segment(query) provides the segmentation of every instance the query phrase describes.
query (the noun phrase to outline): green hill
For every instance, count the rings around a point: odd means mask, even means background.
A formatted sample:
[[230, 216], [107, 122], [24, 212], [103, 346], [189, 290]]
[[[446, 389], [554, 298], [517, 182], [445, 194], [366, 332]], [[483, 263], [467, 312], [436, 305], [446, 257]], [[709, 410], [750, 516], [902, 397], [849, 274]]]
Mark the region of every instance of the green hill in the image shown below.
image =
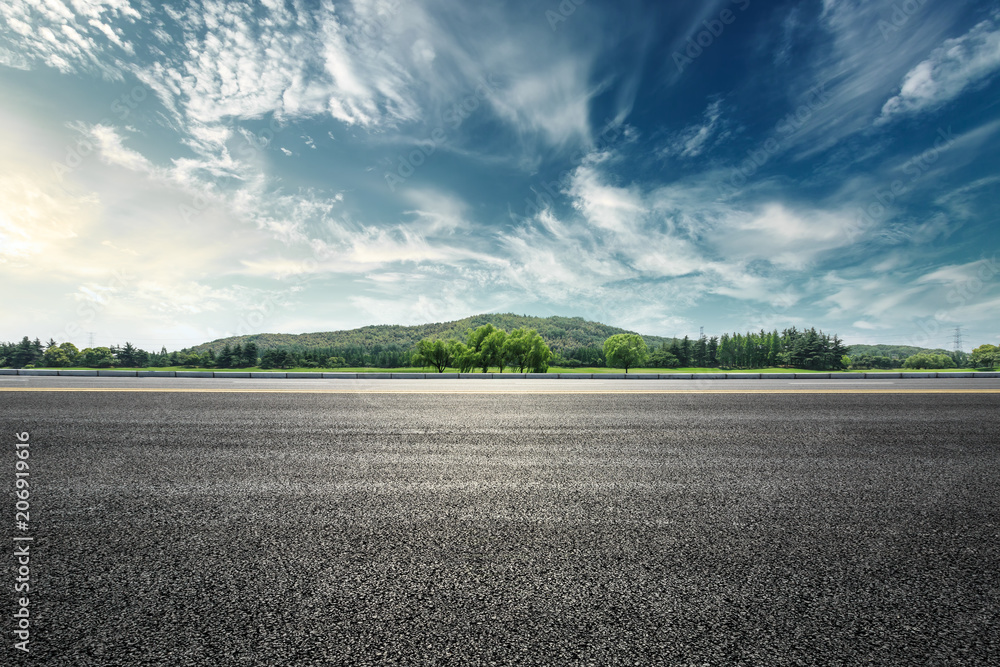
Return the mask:
[[[538, 331], [554, 353], [580, 348], [600, 347], [609, 336], [620, 333], [635, 333], [578, 317], [538, 317], [504, 313], [477, 315], [456, 321], [409, 326], [395, 325], [374, 325], [348, 330], [299, 334], [283, 334], [265, 333], [223, 338], [195, 346], [190, 350], [200, 354], [210, 349], [217, 354], [227, 344], [231, 346], [254, 341], [261, 351], [276, 348], [308, 350], [335, 348], [411, 348], [422, 338], [441, 339], [455, 338], [465, 340], [467, 330], [487, 324], [509, 331], [518, 328], [532, 328]], [[644, 339], [651, 348], [671, 339], [643, 334]]]
[[918, 353], [931, 354], [940, 354], [951, 355], [952, 351], [941, 349], [932, 349], [913, 346], [881, 344], [873, 345], [866, 345], [858, 344], [849, 346], [849, 355], [883, 356], [898, 359], [905, 359]]

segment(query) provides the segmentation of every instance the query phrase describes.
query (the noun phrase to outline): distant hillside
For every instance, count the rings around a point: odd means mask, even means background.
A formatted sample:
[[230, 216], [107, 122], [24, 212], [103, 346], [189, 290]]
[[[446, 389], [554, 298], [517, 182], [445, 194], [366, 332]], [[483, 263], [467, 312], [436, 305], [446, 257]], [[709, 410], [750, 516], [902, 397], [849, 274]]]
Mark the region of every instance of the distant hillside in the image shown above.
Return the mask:
[[855, 355], [882, 356], [893, 358], [904, 359], [919, 353], [934, 354], [941, 354], [950, 355], [952, 351], [941, 349], [933, 349], [902, 345], [891, 345], [887, 344], [869, 345], [859, 345], [850, 345], [848, 355]]
[[[423, 338], [440, 339], [456, 338], [465, 341], [467, 330], [487, 324], [509, 331], [518, 328], [533, 328], [539, 333], [554, 352], [586, 347], [600, 347], [609, 336], [620, 333], [636, 333], [577, 317], [564, 317], [554, 316], [545, 318], [504, 313], [500, 314], [482, 314], [455, 321], [410, 326], [392, 325], [372, 325], [350, 330], [296, 334], [278, 334], [266, 333], [223, 338], [196, 346], [190, 350], [200, 354], [210, 349], [217, 353], [228, 343], [231, 347], [253, 340], [261, 351], [276, 348], [308, 350], [331, 348], [361, 347], [367, 349], [393, 347], [410, 348]], [[651, 348], [671, 339], [643, 334], [644, 339]]]

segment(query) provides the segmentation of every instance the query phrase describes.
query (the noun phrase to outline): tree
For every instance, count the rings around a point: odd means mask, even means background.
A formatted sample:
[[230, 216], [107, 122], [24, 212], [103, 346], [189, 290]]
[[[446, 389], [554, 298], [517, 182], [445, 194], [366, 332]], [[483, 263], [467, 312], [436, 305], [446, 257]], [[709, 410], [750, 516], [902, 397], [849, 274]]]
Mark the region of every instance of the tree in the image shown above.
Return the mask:
[[45, 367], [66, 367], [71, 365], [71, 359], [64, 350], [57, 346], [50, 346], [46, 349], [42, 360]]
[[471, 367], [481, 368], [485, 374], [491, 366], [499, 366], [501, 373], [506, 363], [503, 354], [503, 345], [506, 339], [506, 332], [496, 328], [490, 323], [468, 332], [465, 356], [466, 361], [474, 362]]
[[780, 361], [781, 347], [781, 338], [776, 329], [769, 335], [769, 341], [767, 357], [767, 365], [772, 367], [777, 365]]
[[504, 347], [507, 337], [506, 331], [497, 329], [484, 339], [480, 353], [480, 365], [483, 369], [484, 374], [492, 365], [497, 367], [501, 374], [507, 364], [504, 351]]
[[294, 354], [287, 350], [271, 349], [263, 353], [260, 360], [260, 366], [263, 368], [281, 368], [283, 369], [295, 366], [297, 364], [297, 360]]
[[228, 343], [226, 343], [217, 357], [216, 362], [218, 368], [229, 368], [234, 367], [232, 355], [232, 351]]
[[533, 373], [546, 373], [549, 367], [549, 363], [552, 353], [549, 347], [544, 341], [541, 336], [531, 329], [527, 337], [531, 339], [531, 348], [526, 359], [526, 369]]
[[718, 365], [717, 354], [719, 342], [717, 337], [713, 336], [708, 340], [708, 353], [706, 361], [706, 366], [712, 368], [716, 367]]
[[538, 373], [548, 372], [548, 363], [552, 355], [550, 349], [539, 334], [533, 329], [515, 329], [506, 338], [503, 348], [503, 355], [507, 364], [521, 372], [528, 371]]
[[681, 353], [678, 357], [682, 366], [687, 367], [691, 365], [692, 359], [692, 343], [688, 335], [685, 335], [680, 345], [680, 351]]
[[636, 334], [616, 334], [605, 340], [603, 348], [608, 365], [623, 368], [627, 374], [629, 368], [640, 366], [648, 360], [648, 349], [642, 337]]
[[97, 347], [95, 348], [86, 348], [80, 353], [81, 361], [81, 365], [94, 368], [111, 368], [114, 364], [114, 357], [110, 348], [106, 347]]
[[918, 353], [907, 358], [903, 363], [903, 368], [926, 369], [932, 369], [947, 368], [951, 366], [953, 362], [950, 356], [943, 354], [932, 354]]
[[650, 366], [654, 368], [675, 368], [680, 366], [680, 362], [674, 354], [673, 354], [664, 346], [650, 354], [649, 361]]
[[679, 340], [675, 338], [672, 342], [668, 349], [669, 354], [670, 354], [679, 360], [679, 365], [686, 365], [684, 362], [684, 356]]
[[24, 336], [19, 344], [18, 343], [10, 359], [12, 366], [16, 368], [22, 368], [35, 363], [41, 355], [39, 355], [28, 337]]
[[829, 353], [831, 358], [831, 362], [828, 367], [833, 370], [841, 370], [847, 368], [851, 360], [847, 356], [848, 349], [835, 333], [832, 339], [829, 349]]
[[719, 341], [716, 355], [718, 364], [720, 367], [727, 368], [732, 367], [734, 358], [731, 340], [728, 334], [724, 332]]
[[257, 344], [252, 340], [247, 342], [242, 351], [242, 357], [239, 364], [244, 367], [252, 367], [257, 365], [258, 361], [258, 355], [259, 353]]
[[413, 357], [413, 361], [414, 365], [423, 366], [433, 366], [439, 373], [443, 373], [446, 368], [452, 363], [452, 350], [446, 341], [438, 340], [422, 339], [417, 343], [416, 352]]
[[137, 366], [136, 355], [137, 350], [130, 342], [126, 342], [125, 346], [118, 351], [117, 357], [118, 365], [126, 367], [133, 367]]
[[271, 349], [266, 351], [261, 355], [260, 364], [260, 368], [274, 368], [280, 363], [280, 359], [276, 358], [279, 351]]
[[1000, 348], [991, 344], [984, 344], [973, 349], [968, 361], [975, 367], [992, 367], [1000, 365]]
[[708, 363], [708, 339], [703, 335], [701, 335], [695, 344], [692, 362], [693, 365], [700, 368], [706, 367]]
[[450, 340], [449, 345], [454, 365], [457, 367], [460, 373], [468, 373], [478, 365], [479, 355], [465, 344], [457, 340]]
[[80, 353], [78, 348], [72, 343], [67, 341], [59, 345], [59, 348], [65, 353], [69, 360], [68, 366], [76, 363]]

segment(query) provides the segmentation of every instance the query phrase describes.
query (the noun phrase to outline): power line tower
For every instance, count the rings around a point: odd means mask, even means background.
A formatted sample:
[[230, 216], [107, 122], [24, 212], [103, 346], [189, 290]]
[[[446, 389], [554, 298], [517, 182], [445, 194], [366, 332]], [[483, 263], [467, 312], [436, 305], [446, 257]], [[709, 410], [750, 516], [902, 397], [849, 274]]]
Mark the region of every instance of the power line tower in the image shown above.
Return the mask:
[[962, 325], [957, 325], [954, 330], [954, 351], [962, 351]]
[[90, 331], [92, 332], [88, 332], [88, 347], [93, 348], [94, 344], [94, 332]]
[[704, 328], [702, 325], [699, 329], [699, 339], [703, 338], [704, 336]]

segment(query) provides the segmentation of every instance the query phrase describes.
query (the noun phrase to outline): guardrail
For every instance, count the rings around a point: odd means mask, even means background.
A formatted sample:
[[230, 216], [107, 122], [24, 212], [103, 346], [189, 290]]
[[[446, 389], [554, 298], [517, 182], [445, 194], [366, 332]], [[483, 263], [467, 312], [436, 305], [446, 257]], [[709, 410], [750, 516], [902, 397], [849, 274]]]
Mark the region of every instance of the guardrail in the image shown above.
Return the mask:
[[1000, 372], [882, 372], [780, 373], [677, 373], [673, 374], [631, 373], [445, 373], [289, 372], [185, 371], [158, 371], [98, 369], [87, 370], [31, 369], [0, 369], [0, 375], [44, 376], [152, 377], [209, 378], [346, 379], [637, 379], [671, 380], [678, 379], [693, 380], [716, 379], [894, 379], [929, 378], [1000, 378]]

